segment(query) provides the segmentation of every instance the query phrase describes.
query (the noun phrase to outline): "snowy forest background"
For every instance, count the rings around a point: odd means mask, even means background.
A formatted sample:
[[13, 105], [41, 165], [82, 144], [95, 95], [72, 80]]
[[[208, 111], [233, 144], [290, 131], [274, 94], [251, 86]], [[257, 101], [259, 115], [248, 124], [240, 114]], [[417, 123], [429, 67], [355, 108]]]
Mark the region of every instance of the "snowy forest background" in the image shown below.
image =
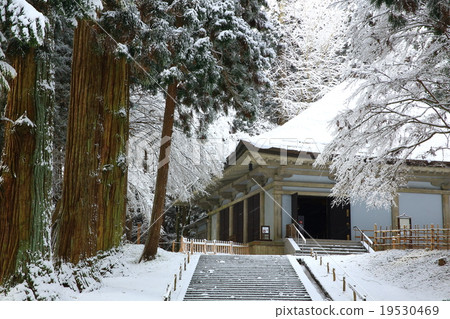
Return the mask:
[[[161, 226], [164, 240], [174, 240], [176, 217], [174, 208], [158, 219], [176, 201], [187, 202], [221, 174], [224, 161], [240, 139], [266, 131], [291, 119], [338, 84], [347, 81], [360, 83], [358, 107], [338, 116], [333, 125], [336, 137], [319, 158], [317, 165], [329, 163], [338, 180], [332, 194], [343, 201], [346, 193], [373, 206], [389, 205], [396, 188], [404, 182], [406, 160], [412, 157], [440, 161], [448, 154], [450, 144], [449, 53], [449, 3], [445, 0], [363, 0], [347, 1], [325, 0], [171, 0], [90, 0], [68, 1], [36, 0], [7, 0], [0, 6], [0, 146], [2, 150], [0, 173], [0, 282], [4, 290], [21, 289], [27, 292], [25, 299], [58, 299], [56, 295], [42, 292], [37, 286], [43, 283], [55, 283], [76, 290], [86, 289], [114, 265], [102, 263], [105, 255], [125, 241], [135, 241], [136, 222], [143, 223], [143, 232], [151, 232], [145, 247], [158, 244]], [[161, 136], [172, 129], [164, 126], [171, 107], [174, 123], [170, 149], [169, 171], [157, 178], [161, 167]], [[202, 216], [194, 207], [182, 223], [187, 224]], [[420, 147], [437, 135], [440, 141], [431, 147]], [[144, 261], [156, 254], [143, 252]], [[155, 210], [157, 197], [163, 207]], [[151, 224], [159, 231], [149, 230]]]

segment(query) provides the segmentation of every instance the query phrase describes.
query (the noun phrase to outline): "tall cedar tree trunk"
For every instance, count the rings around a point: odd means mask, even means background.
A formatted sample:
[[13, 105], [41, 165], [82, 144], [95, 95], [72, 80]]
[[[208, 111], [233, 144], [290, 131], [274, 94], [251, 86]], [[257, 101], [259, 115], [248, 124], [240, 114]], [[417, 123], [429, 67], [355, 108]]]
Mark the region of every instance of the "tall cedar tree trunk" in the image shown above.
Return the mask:
[[9, 119], [5, 126], [5, 135], [0, 174], [0, 285], [15, 274], [15, 279], [19, 280], [21, 275], [20, 267], [30, 263], [35, 259], [45, 257], [49, 258], [50, 246], [50, 236], [49, 232], [52, 203], [51, 198], [51, 146], [52, 140], [51, 119], [53, 108], [53, 91], [42, 83], [52, 83], [49, 55], [33, 48], [26, 50], [25, 56], [15, 56], [11, 63], [18, 75], [12, 82], [8, 96], [5, 117]]
[[129, 101], [129, 73], [126, 58], [115, 56], [113, 48], [101, 46], [91, 21], [81, 20], [75, 30], [72, 69], [70, 108], [69, 112], [64, 179], [63, 183], [62, 198], [57, 208], [55, 222], [56, 239], [55, 252], [62, 260], [74, 263], [94, 255], [100, 250], [106, 250], [119, 245], [122, 236], [125, 219], [127, 178], [126, 161], [126, 144], [128, 139]]
[[169, 159], [170, 155], [171, 141], [173, 130], [177, 91], [177, 83], [176, 81], [168, 86], [162, 131], [158, 167], [155, 192], [150, 225], [149, 234], [146, 241], [143, 253], [141, 257], [141, 261], [154, 259], [158, 248], [160, 236], [160, 232], [163, 220], [169, 168]]

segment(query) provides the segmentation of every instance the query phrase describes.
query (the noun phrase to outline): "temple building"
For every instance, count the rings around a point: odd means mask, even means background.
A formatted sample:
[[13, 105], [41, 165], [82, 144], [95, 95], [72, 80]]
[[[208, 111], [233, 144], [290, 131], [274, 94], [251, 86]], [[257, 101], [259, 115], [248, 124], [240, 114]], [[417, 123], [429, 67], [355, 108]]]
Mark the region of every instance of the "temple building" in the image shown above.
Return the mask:
[[332, 105], [344, 104], [346, 98], [345, 94], [331, 94], [327, 95], [292, 120], [272, 131], [253, 138], [249, 141], [241, 141], [228, 159], [222, 177], [207, 189], [209, 195], [196, 199], [197, 204], [208, 212], [207, 225], [207, 239], [228, 240], [249, 244], [253, 253], [268, 254], [283, 254], [283, 239], [289, 234], [289, 225], [295, 223], [301, 225], [306, 233], [313, 238], [324, 239], [356, 240], [354, 225], [363, 230], [372, 230], [374, 226], [398, 228], [399, 215], [408, 216], [412, 225], [431, 225], [448, 228], [450, 224], [450, 162], [412, 161], [408, 164], [411, 172], [406, 186], [399, 189], [395, 205], [385, 209], [374, 209], [358, 203], [350, 198], [347, 206], [333, 206], [330, 192], [335, 182], [327, 168], [317, 168], [312, 165], [324, 145], [330, 140], [327, 125], [337, 112], [332, 111]]

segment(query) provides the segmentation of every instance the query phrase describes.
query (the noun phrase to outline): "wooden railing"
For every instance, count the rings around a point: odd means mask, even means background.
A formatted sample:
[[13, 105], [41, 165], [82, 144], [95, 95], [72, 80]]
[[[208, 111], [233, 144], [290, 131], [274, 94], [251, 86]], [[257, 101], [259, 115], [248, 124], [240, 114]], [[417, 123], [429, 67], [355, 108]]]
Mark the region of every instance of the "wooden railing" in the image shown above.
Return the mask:
[[301, 232], [295, 224], [287, 224], [286, 227], [286, 237], [291, 238], [293, 238], [297, 243], [302, 244], [300, 243], [306, 244], [306, 240], [302, 233]]
[[245, 255], [249, 255], [249, 246], [245, 244], [229, 241], [209, 240], [193, 239], [189, 239], [182, 237], [181, 239], [180, 252], [188, 253], [188, 252], [192, 253], [215, 254], [224, 254]]
[[374, 249], [373, 241], [366, 235], [366, 233], [357, 226], [354, 226], [353, 228], [355, 232], [359, 232], [361, 241], [365, 246], [366, 250], [371, 251], [370, 249]]
[[[450, 228], [442, 228], [437, 225], [420, 226], [415, 226], [411, 228], [394, 229], [379, 227], [375, 225], [373, 230], [362, 230], [361, 232], [373, 241], [372, 248], [376, 251], [391, 249], [417, 249], [446, 250], [450, 249]], [[362, 234], [355, 233], [355, 238], [362, 239]]]

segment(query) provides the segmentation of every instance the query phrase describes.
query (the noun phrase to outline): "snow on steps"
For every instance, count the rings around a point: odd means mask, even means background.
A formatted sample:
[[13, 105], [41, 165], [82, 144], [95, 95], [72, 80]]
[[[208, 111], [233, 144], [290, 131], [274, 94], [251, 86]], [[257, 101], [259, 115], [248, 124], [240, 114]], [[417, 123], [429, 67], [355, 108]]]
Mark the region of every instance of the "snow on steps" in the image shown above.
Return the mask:
[[312, 250], [319, 255], [340, 255], [355, 254], [368, 253], [364, 246], [360, 242], [347, 240], [337, 240], [315, 239], [307, 239], [307, 244], [299, 243], [300, 250], [296, 252], [296, 255], [310, 255]]
[[302, 301], [311, 300], [304, 286], [298, 277], [287, 256], [235, 255], [201, 255], [196, 268], [186, 293], [184, 299], [188, 301], [193, 300], [291, 300]]

